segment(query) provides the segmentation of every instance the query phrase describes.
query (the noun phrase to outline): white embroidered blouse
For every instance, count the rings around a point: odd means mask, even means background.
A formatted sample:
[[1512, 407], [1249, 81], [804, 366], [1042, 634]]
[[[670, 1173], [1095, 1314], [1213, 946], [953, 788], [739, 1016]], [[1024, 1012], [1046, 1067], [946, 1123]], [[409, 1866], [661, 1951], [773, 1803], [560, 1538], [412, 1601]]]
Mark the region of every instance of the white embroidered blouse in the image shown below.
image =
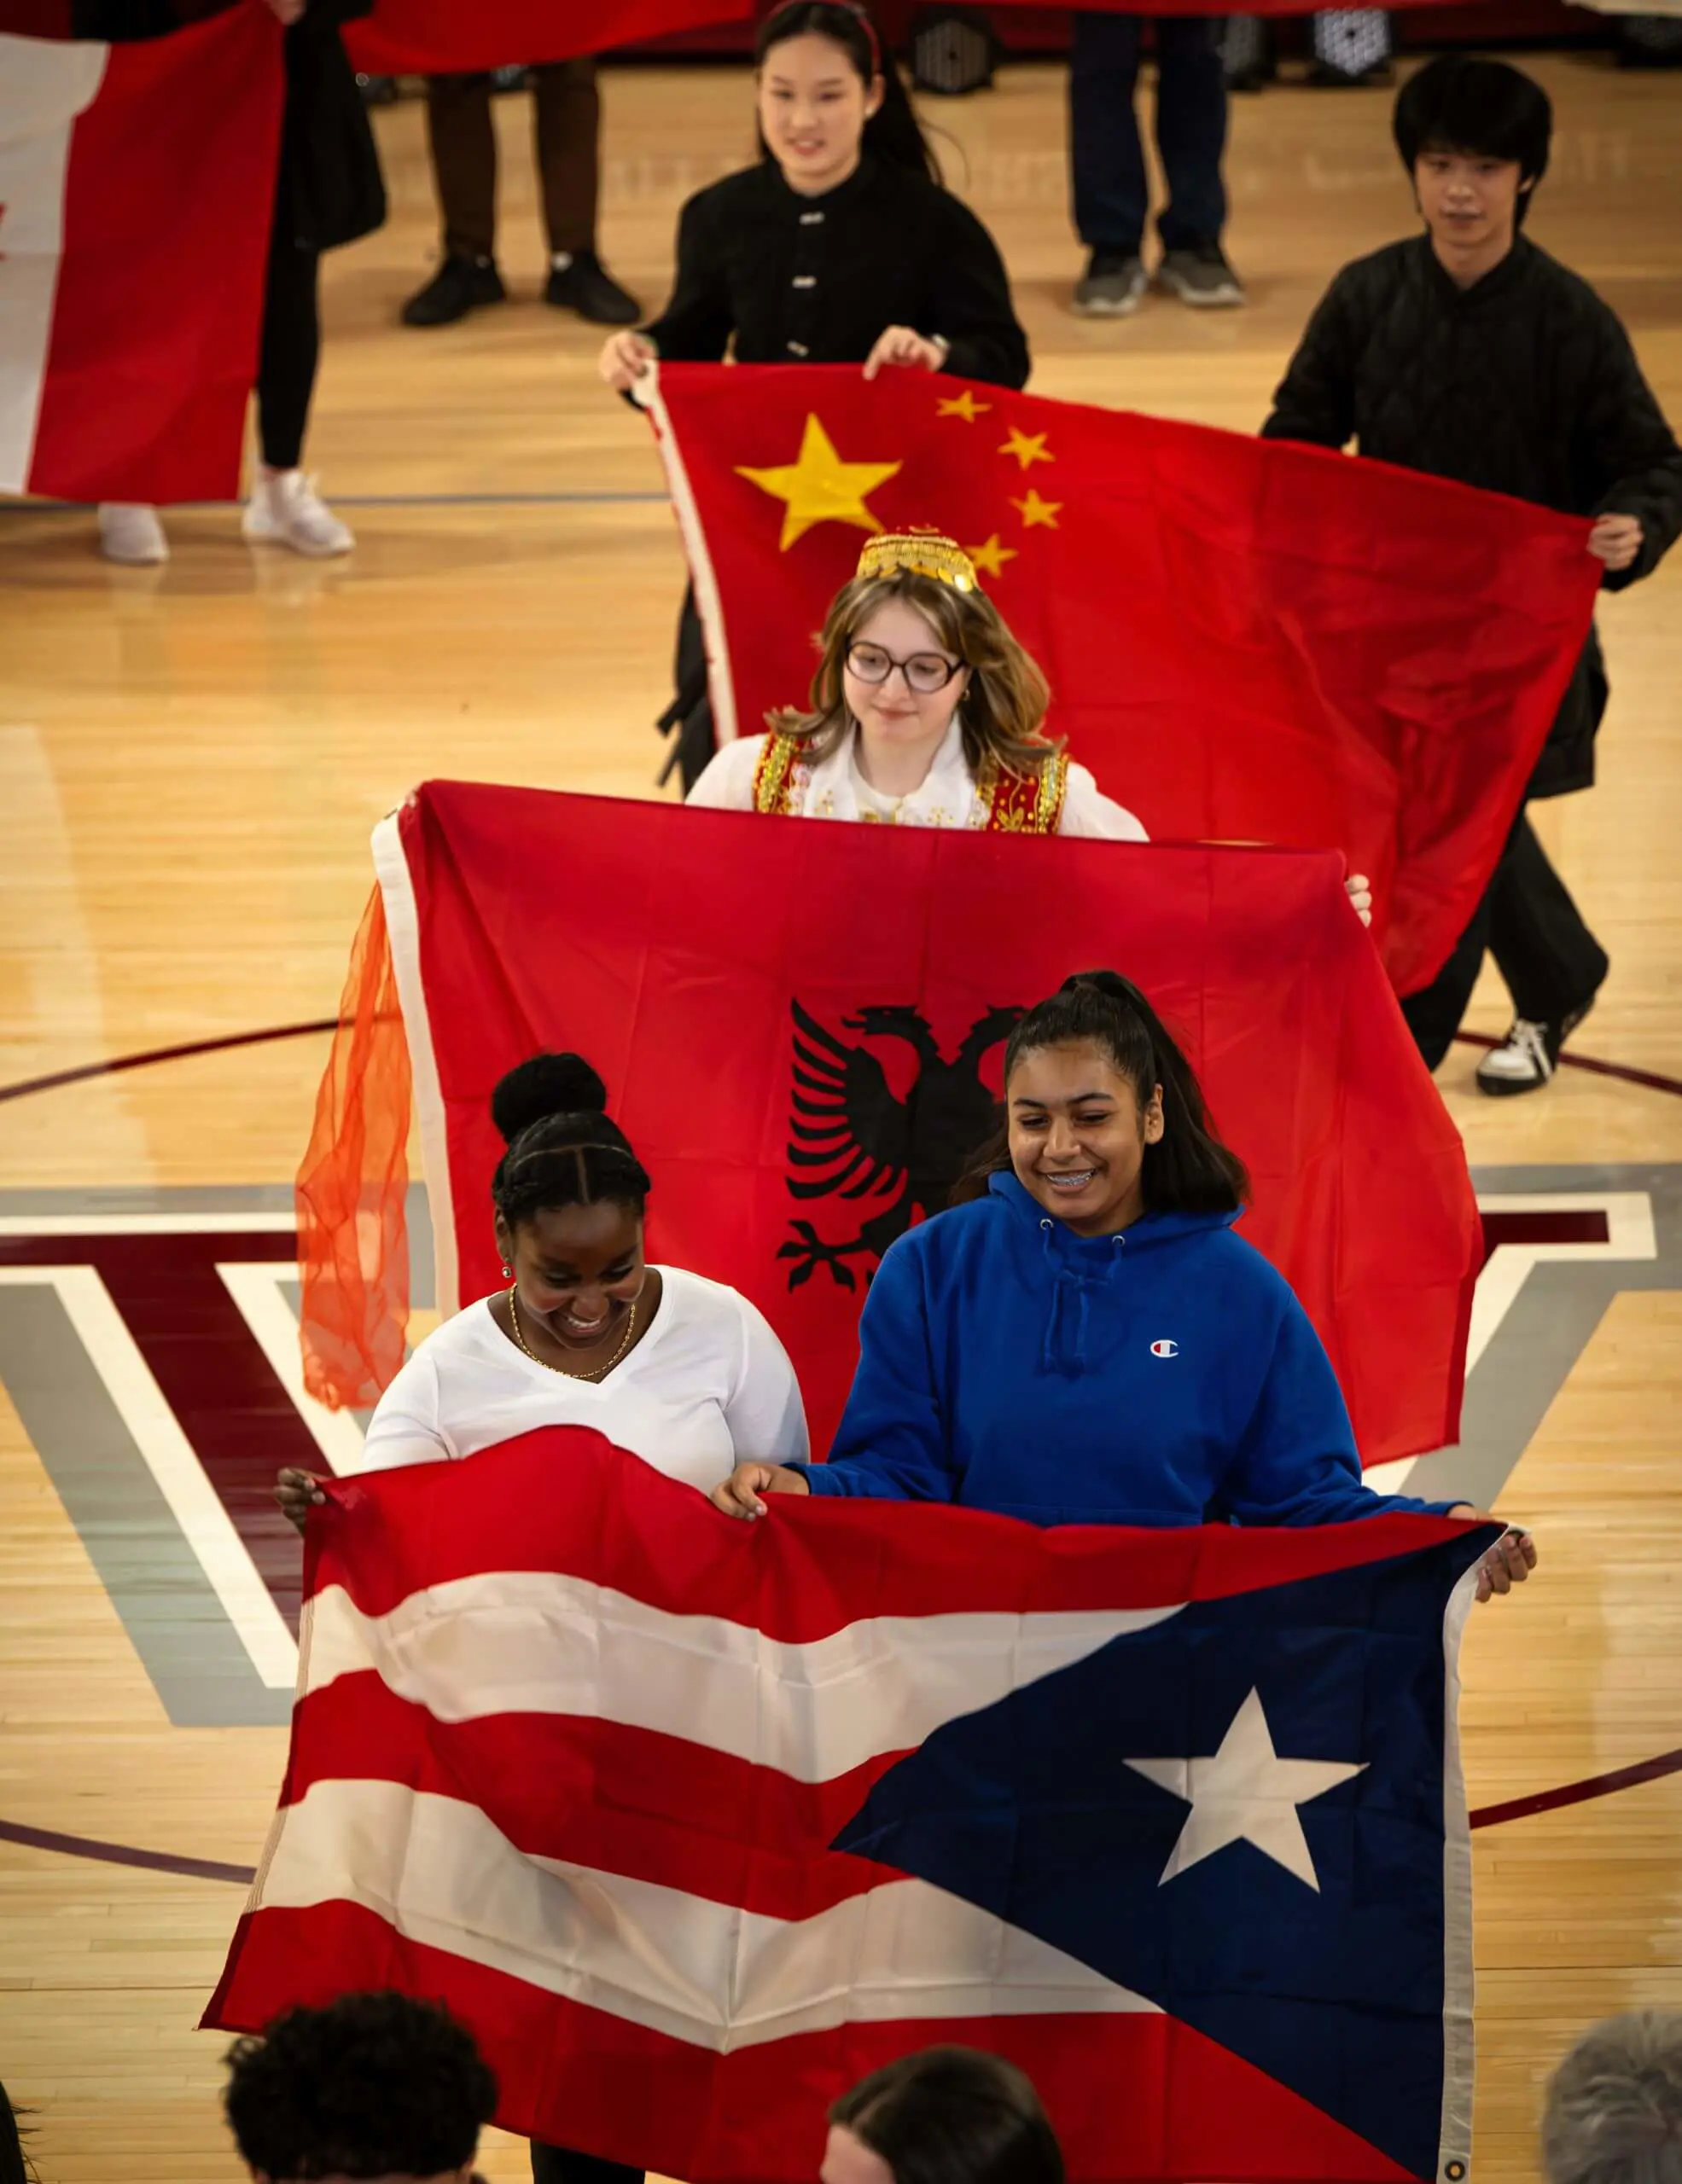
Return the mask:
[[[954, 719], [938, 750], [928, 775], [919, 787], [901, 799], [883, 795], [865, 780], [857, 761], [857, 732], [816, 765], [796, 765], [791, 775], [789, 810], [796, 816], [923, 827], [983, 828], [989, 815], [964, 757], [961, 725]], [[1089, 769], [1069, 763], [1059, 832], [1062, 835], [1143, 842], [1148, 839], [1145, 828], [1133, 814], [1101, 793]], [[754, 779], [769, 737], [761, 735], [737, 739], [725, 745], [710, 762], [685, 801], [699, 807], [740, 810], [754, 810]]]

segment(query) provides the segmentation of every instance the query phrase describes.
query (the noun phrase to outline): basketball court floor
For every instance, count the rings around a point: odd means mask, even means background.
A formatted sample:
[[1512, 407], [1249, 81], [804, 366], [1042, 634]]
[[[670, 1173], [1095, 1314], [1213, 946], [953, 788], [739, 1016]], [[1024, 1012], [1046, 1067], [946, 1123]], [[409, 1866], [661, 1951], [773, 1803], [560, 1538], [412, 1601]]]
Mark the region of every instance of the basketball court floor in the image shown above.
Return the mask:
[[[386, 230], [327, 262], [325, 362], [308, 457], [360, 542], [342, 564], [246, 549], [228, 508], [175, 514], [166, 568], [123, 572], [98, 560], [87, 512], [0, 508], [0, 2079], [34, 2111], [33, 2152], [44, 2184], [176, 2184], [237, 2175], [216, 2107], [222, 2037], [195, 2032], [263, 1838], [282, 1769], [293, 1641], [266, 1583], [297, 1552], [265, 1502], [277, 1462], [323, 1461], [355, 1424], [310, 1410], [298, 1386], [288, 1245], [290, 1192], [369, 870], [368, 830], [415, 781], [437, 775], [649, 796], [683, 567], [645, 423], [598, 386], [596, 332], [544, 308], [526, 102], [503, 100], [503, 262], [517, 299], [442, 332], [403, 330], [396, 310], [428, 268], [434, 226], [416, 104], [378, 115], [393, 205]], [[1539, 2088], [1574, 2031], [1607, 2012], [1682, 2001], [1682, 558], [1602, 612], [1614, 694], [1595, 792], [1544, 808], [1539, 825], [1615, 963], [1573, 1067], [1535, 1099], [1481, 1101], [1463, 1045], [1441, 1072], [1497, 1242], [1481, 1287], [1463, 1449], [1419, 1467], [1532, 1525], [1544, 1559], [1535, 1583], [1475, 1616], [1464, 1656], [1466, 1759], [1477, 1823], [1478, 2178], [1530, 2177]], [[1199, 317], [1160, 298], [1124, 325], [1074, 319], [1060, 71], [1011, 68], [992, 94], [936, 110], [950, 174], [999, 237], [1034, 347], [1036, 391], [1253, 430], [1308, 310], [1337, 264], [1404, 230], [1410, 206], [1388, 139], [1388, 94], [1275, 89], [1235, 106], [1230, 247], [1253, 294], [1248, 311]], [[1619, 309], [1672, 419], [1682, 419], [1682, 78], [1618, 73], [1590, 55], [1539, 58], [1559, 131], [1532, 230]], [[743, 70], [615, 71], [607, 78], [603, 255], [651, 308], [662, 300], [678, 202], [752, 149]], [[1507, 1012], [1493, 980], [1480, 990], [1470, 1027], [1498, 1035]], [[523, 2147], [498, 2138], [481, 2164], [493, 2181], [523, 2174]]]

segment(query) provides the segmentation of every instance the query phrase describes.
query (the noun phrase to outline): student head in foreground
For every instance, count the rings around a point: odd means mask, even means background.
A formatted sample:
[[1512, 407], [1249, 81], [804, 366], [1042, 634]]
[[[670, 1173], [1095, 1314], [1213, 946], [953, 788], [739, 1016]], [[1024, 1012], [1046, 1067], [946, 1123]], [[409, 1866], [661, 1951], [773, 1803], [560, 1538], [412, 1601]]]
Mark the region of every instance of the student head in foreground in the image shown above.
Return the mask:
[[1063, 2184], [1064, 2165], [1059, 2144], [1032, 2082], [1017, 2067], [992, 2054], [957, 2046], [940, 2046], [906, 2057], [871, 2074], [832, 2106], [820, 2184]]
[[241, 2039], [229, 2052], [224, 2107], [240, 2154], [259, 2184], [470, 2184], [480, 2134], [496, 2106], [497, 2084], [468, 2030], [440, 2007], [393, 1993], [349, 1995], [323, 2008], [294, 2007], [271, 2023], [264, 2036]]
[[[762, 1491], [954, 1502], [1041, 1524], [1318, 1525], [1404, 1510], [1478, 1519], [1470, 1504], [1379, 1496], [1363, 1483], [1347, 1406], [1321, 1340], [1284, 1277], [1234, 1230], [1248, 1191], [1244, 1163], [1220, 1138], [1190, 1062], [1145, 995], [1126, 977], [1105, 970], [1078, 973], [1021, 1017], [1004, 1048], [1005, 1122], [951, 1210], [905, 1232], [884, 1254], [859, 1320], [859, 1367], [827, 1463], [740, 1466], [712, 1498], [729, 1515], [763, 1518]], [[1507, 1592], [1536, 1560], [1528, 1536], [1510, 1532], [1485, 1557], [1480, 1593]]]
[[1550, 2085], [1542, 2128], [1543, 2164], [1549, 2184], [1682, 2184], [1682, 2015], [1646, 2012], [1619, 2016], [1595, 2026], [1581, 2036], [1557, 2070]]

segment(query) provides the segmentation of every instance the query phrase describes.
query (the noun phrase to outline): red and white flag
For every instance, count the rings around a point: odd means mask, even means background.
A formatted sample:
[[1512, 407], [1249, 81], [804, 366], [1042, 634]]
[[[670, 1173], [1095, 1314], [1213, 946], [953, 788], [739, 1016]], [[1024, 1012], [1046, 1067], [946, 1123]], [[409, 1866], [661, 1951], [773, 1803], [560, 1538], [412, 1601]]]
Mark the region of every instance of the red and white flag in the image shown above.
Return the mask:
[[160, 38], [129, 46], [0, 36], [0, 489], [84, 500], [155, 502], [231, 497], [237, 492], [246, 405], [255, 372], [277, 164], [282, 84], [280, 26], [267, 8], [248, 4]]
[[1490, 1529], [1404, 1514], [1303, 1530], [1039, 1528], [972, 1509], [776, 1497], [766, 1521], [745, 1526], [591, 1432], [554, 1427], [474, 1456], [333, 1483], [308, 1531], [298, 1700], [279, 1811], [207, 2023], [253, 2031], [285, 2007], [381, 1987], [443, 2000], [469, 2024], [498, 2076], [505, 2128], [699, 2184], [803, 2184], [818, 2174], [827, 2105], [867, 2070], [940, 2041], [992, 2048], [1028, 2071], [1045, 2097], [1078, 2184], [1222, 2177], [1232, 2184], [1396, 2184], [1464, 2175], [1470, 2106], [1470, 1851], [1454, 1726], [1455, 1647]]

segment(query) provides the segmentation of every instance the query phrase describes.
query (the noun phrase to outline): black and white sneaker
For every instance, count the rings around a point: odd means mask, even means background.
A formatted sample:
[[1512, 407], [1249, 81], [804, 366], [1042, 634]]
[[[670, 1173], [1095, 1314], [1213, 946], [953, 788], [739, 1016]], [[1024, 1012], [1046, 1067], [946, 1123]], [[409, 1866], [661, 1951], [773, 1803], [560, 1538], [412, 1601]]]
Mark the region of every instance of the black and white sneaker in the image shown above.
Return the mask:
[[1479, 1091], [1493, 1097], [1512, 1096], [1543, 1089], [1554, 1075], [1564, 1040], [1584, 1019], [1592, 1005], [1592, 1002], [1555, 1021], [1538, 1021], [1516, 1017], [1503, 1043], [1489, 1051], [1477, 1066], [1476, 1080]]

